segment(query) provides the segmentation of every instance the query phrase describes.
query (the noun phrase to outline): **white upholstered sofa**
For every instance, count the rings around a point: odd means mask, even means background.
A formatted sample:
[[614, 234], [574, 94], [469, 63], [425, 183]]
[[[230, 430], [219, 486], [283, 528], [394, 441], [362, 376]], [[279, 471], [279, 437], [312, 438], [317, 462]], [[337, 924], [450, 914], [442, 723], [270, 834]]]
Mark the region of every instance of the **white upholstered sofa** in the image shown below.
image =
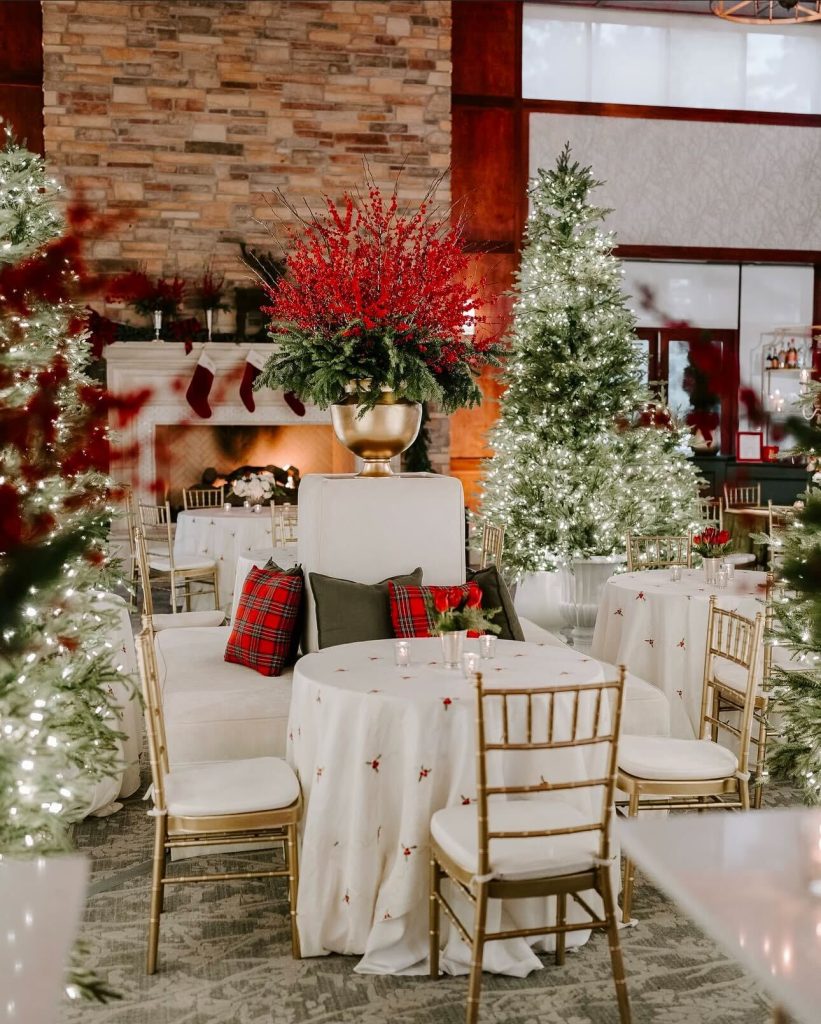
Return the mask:
[[[302, 642], [303, 651], [317, 650], [316, 620], [308, 574], [314, 571], [367, 584], [422, 566], [426, 584], [450, 584], [465, 581], [463, 496], [460, 482], [456, 478], [418, 474], [373, 480], [343, 476], [305, 476], [300, 488], [298, 557], [306, 576], [306, 619]], [[165, 628], [156, 634], [170, 761], [178, 765], [285, 754], [292, 679], [292, 669], [277, 677], [265, 677], [251, 669], [224, 661], [224, 652], [231, 626]], [[624, 729], [632, 733], [660, 735], [669, 734], [669, 708], [662, 692], [633, 676], [628, 682]], [[563, 641], [526, 619], [521, 621], [526, 640], [559, 644]], [[264, 564], [263, 560], [241, 560], [233, 593], [240, 595], [244, 577], [252, 564]]]

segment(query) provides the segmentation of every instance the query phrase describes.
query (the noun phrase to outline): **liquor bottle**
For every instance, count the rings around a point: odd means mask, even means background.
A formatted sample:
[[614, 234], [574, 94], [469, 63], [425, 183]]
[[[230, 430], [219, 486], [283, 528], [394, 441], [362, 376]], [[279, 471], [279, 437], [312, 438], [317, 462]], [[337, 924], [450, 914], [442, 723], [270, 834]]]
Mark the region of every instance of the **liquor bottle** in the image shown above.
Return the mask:
[[787, 364], [787, 354], [786, 350], [783, 346], [778, 353], [778, 368], [785, 368]]
[[766, 355], [764, 363], [765, 363], [765, 368], [772, 368], [773, 362], [773, 356], [772, 351], [768, 351]]
[[795, 368], [797, 364], [798, 353], [794, 343], [794, 339], [791, 339], [791, 343], [787, 353], [787, 366], [790, 368]]

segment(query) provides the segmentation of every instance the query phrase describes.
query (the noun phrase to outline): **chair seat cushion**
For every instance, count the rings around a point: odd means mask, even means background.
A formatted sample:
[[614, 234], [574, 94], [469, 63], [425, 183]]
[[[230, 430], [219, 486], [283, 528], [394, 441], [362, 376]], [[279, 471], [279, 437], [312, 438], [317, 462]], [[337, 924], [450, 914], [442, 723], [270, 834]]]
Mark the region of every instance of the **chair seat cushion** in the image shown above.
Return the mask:
[[[182, 553], [174, 556], [173, 567], [176, 571], [210, 570], [215, 568], [214, 560], [192, 553]], [[167, 557], [156, 555], [149, 555], [149, 568], [160, 572], [170, 572], [172, 568], [171, 560]]]
[[692, 740], [653, 736], [622, 735], [619, 746], [618, 769], [636, 777], [650, 780], [693, 781], [720, 779], [734, 775], [737, 769], [737, 757], [730, 751], [709, 740]]
[[[599, 851], [599, 831], [589, 831], [560, 836], [499, 839], [490, 840], [490, 862], [494, 877], [501, 879], [526, 879], [577, 873], [591, 868]], [[488, 801], [489, 831], [546, 830], [590, 823], [591, 819], [568, 803], [540, 800]], [[442, 850], [463, 869], [475, 874], [478, 870], [477, 806], [472, 804], [449, 807], [436, 812], [431, 819], [431, 834]]]
[[245, 813], [288, 807], [297, 800], [300, 790], [298, 781], [293, 771], [284, 760], [271, 756], [172, 769], [165, 779], [167, 810], [172, 815], [200, 816]]

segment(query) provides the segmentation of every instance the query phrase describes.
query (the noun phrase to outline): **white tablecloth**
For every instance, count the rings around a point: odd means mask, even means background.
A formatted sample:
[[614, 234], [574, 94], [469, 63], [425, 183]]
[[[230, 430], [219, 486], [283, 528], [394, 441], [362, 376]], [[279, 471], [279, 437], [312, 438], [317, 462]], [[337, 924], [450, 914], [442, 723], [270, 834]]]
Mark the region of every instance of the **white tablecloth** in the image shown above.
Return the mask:
[[121, 767], [114, 775], [97, 782], [83, 815], [105, 816], [119, 809], [118, 797], [128, 797], [138, 789], [140, 784], [139, 756], [142, 747], [143, 717], [142, 705], [138, 694], [140, 689], [136, 653], [128, 607], [121, 596], [111, 593], [100, 594], [99, 610], [112, 618], [105, 638], [111, 645], [112, 664], [121, 670], [122, 682], [112, 685], [120, 719], [115, 727], [124, 735], [118, 742]]
[[[218, 563], [219, 607], [228, 610], [232, 602], [236, 566], [239, 556], [266, 550], [273, 551], [271, 514], [269, 507], [264, 507], [259, 514], [245, 508], [215, 509], [181, 512], [178, 516], [174, 546], [175, 556], [185, 553], [203, 555], [214, 558]], [[192, 607], [208, 607], [209, 599], [195, 598]]]
[[[298, 911], [303, 956], [332, 952], [363, 955], [356, 969], [363, 973], [420, 973], [426, 970], [428, 927], [429, 823], [435, 810], [475, 799], [474, 692], [460, 671], [443, 668], [440, 638], [410, 640], [412, 664], [407, 668], [395, 667], [393, 640], [342, 645], [302, 657], [295, 666], [289, 728], [288, 756], [301, 781], [305, 802]], [[479, 662], [492, 687], [600, 682], [605, 678], [601, 664], [569, 648], [500, 640], [497, 659]], [[485, 954], [485, 969], [522, 976], [543, 965], [523, 938], [488, 944]], [[494, 930], [500, 919], [534, 926], [555, 920], [551, 899], [492, 902], [488, 927]], [[587, 746], [548, 754], [562, 760], [560, 769], [584, 774], [603, 771], [604, 746]], [[441, 961], [444, 971], [464, 973], [470, 953], [452, 929]], [[575, 793], [584, 810], [601, 799], [600, 789]], [[545, 761], [531, 762], [518, 768], [536, 783]], [[570, 945], [585, 942], [590, 932], [570, 933]], [[541, 948], [553, 948], [553, 937], [547, 937]], [[617, 886], [618, 858], [614, 859], [614, 882]], [[477, 641], [468, 641], [467, 649], [477, 649]], [[557, 723], [563, 704], [557, 699]]]
[[603, 661], [626, 664], [630, 671], [659, 687], [669, 698], [671, 709], [671, 735], [682, 738], [692, 738], [698, 729], [706, 645], [709, 596], [716, 593], [718, 605], [752, 618], [764, 609], [766, 573], [736, 570], [734, 581], [722, 590], [706, 584], [703, 569], [682, 570], [682, 581], [672, 582], [669, 569], [642, 571], [613, 576], [608, 580], [598, 614], [592, 648], [593, 655]]

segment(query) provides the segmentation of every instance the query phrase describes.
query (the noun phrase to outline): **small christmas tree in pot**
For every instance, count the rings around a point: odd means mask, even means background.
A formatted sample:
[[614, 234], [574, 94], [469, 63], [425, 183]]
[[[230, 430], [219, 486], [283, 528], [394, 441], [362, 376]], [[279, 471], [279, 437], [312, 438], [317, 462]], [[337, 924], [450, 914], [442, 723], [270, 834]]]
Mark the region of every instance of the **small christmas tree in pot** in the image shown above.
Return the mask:
[[627, 533], [681, 533], [695, 523], [696, 472], [681, 450], [686, 432], [675, 429], [668, 416], [643, 425], [640, 411], [650, 397], [642, 384], [634, 317], [621, 290], [621, 264], [612, 254], [613, 239], [597, 228], [607, 211], [591, 204], [589, 194], [597, 184], [590, 169], [572, 161], [567, 146], [551, 171], [540, 170], [531, 190], [532, 207], [516, 288], [512, 342], [500, 402], [500, 419], [489, 438], [494, 455], [486, 464], [480, 519], [505, 529], [504, 567], [515, 578], [557, 569], [561, 570], [563, 615], [579, 640], [591, 638], [602, 586], [623, 559]]

